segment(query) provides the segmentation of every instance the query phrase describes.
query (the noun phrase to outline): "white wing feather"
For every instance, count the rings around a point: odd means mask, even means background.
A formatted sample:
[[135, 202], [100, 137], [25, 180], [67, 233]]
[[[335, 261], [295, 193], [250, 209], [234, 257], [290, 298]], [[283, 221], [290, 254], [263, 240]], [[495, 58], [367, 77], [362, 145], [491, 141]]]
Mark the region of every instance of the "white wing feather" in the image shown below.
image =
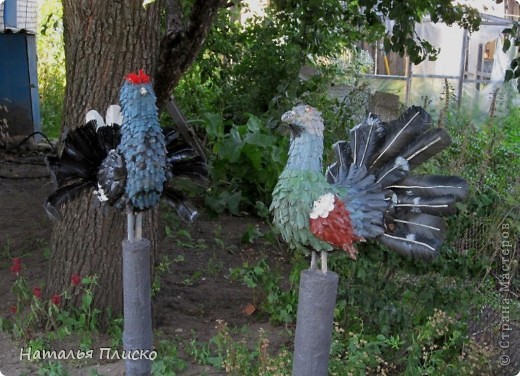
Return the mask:
[[105, 126], [105, 123], [101, 115], [95, 110], [90, 110], [86, 115], [86, 123], [91, 122], [89, 121], [95, 120], [97, 125], [96, 128], [97, 129]]
[[112, 126], [113, 124], [122, 125], [123, 117], [122, 119], [121, 107], [118, 105], [112, 105], [108, 107], [106, 114], [106, 125], [108, 126]]

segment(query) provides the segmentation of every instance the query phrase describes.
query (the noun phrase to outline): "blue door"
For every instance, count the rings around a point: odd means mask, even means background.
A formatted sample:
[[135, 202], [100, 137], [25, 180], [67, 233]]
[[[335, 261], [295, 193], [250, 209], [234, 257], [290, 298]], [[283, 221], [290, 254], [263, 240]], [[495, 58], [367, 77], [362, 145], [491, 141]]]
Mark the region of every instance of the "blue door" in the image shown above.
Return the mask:
[[[34, 132], [40, 126], [35, 127], [35, 123], [33, 98], [35, 91], [37, 94], [37, 87], [31, 77], [30, 70], [29, 47], [31, 47], [31, 42], [28, 37], [34, 38], [34, 36], [21, 33], [4, 33], [0, 35], [0, 70], [0, 118], [4, 119], [4, 123], [7, 124], [7, 129], [9, 137], [24, 135], [28, 135]], [[39, 114], [37, 114], [37, 122], [39, 123]], [[37, 102], [39, 98], [34, 98]]]

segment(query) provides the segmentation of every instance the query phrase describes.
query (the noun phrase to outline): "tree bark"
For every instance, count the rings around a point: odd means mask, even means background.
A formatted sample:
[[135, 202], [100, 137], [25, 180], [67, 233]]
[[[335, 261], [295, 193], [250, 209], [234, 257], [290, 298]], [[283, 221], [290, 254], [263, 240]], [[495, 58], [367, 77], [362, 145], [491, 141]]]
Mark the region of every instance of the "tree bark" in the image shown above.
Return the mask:
[[[183, 73], [191, 66], [201, 49], [211, 26], [218, 12], [218, 9], [226, 5], [226, 1], [222, 0], [195, 0], [189, 18], [177, 17], [171, 15], [168, 19], [168, 30], [161, 39], [157, 63], [157, 69], [154, 76], [154, 86], [159, 108], [162, 108], [171, 94], [172, 90], [179, 81]], [[171, 12], [180, 8], [178, 0], [169, 0], [168, 7]]]
[[[51, 239], [52, 249], [50, 266], [46, 286], [47, 293], [51, 295], [60, 293], [70, 286], [72, 274], [78, 274], [83, 277], [90, 276], [97, 276], [97, 284], [93, 292], [94, 300], [93, 305], [101, 311], [99, 321], [102, 329], [106, 329], [109, 313], [114, 317], [120, 316], [123, 310], [122, 291], [122, 258], [121, 243], [126, 237], [126, 229], [124, 225], [126, 216], [124, 212], [107, 207], [100, 209], [96, 198], [91, 191], [62, 208], [63, 219], [54, 226]], [[152, 251], [152, 262], [154, 262], [157, 242], [157, 210], [151, 210], [144, 214], [143, 234], [155, 247]], [[77, 306], [80, 302], [80, 296], [75, 296], [71, 303]]]
[[[63, 135], [70, 129], [84, 125], [86, 112], [94, 108], [103, 115], [110, 104], [118, 103], [119, 90], [126, 74], [142, 68], [153, 76], [161, 94], [158, 104], [166, 101], [173, 87], [195, 58], [200, 49], [220, 2], [213, 0], [195, 0], [192, 12], [207, 12], [192, 15], [185, 21], [181, 13], [168, 17], [168, 24], [175, 20], [184, 20], [161, 39], [161, 12], [165, 4], [165, 0], [159, 0], [144, 10], [141, 0], [63, 0], [63, 13], [67, 84], [65, 93]], [[125, 213], [108, 207], [100, 209], [91, 192], [86, 192], [78, 199], [61, 208], [63, 219], [55, 224], [51, 240], [51, 261], [46, 285], [48, 294], [60, 293], [70, 285], [71, 274], [96, 275], [99, 288], [95, 289], [93, 306], [102, 310], [102, 328], [106, 328], [107, 308], [111, 309], [113, 315], [118, 316], [122, 313], [121, 242], [125, 237]], [[157, 210], [152, 210], [145, 214], [143, 236], [150, 240], [152, 256], [156, 254], [157, 238]], [[175, 0], [168, 0], [169, 10], [180, 12], [184, 11], [178, 6], [171, 6]], [[182, 54], [176, 56], [174, 47], [183, 48]], [[164, 43], [175, 35], [175, 44]], [[166, 56], [157, 67], [160, 56]], [[197, 21], [205, 24], [197, 26]]]
[[66, 74], [67, 81], [64, 112], [64, 128], [72, 128], [83, 125], [86, 112], [91, 109], [96, 109], [103, 114], [109, 104], [118, 103], [119, 90], [126, 74], [141, 68], [150, 74], [154, 71], [160, 36], [159, 3], [144, 9], [141, 0], [110, 1], [96, 0], [85, 1], [63, 0], [63, 10]]
[[[64, 104], [64, 117], [63, 132], [85, 124], [85, 116], [88, 110], [95, 109], [104, 114], [109, 104], [118, 103], [119, 89], [126, 74], [141, 68], [149, 72], [153, 71], [155, 56], [158, 47], [160, 32], [158, 9], [155, 5], [144, 10], [141, 0], [123, 1], [112, 1], [94, 0], [88, 1], [64, 0], [63, 5], [67, 87]], [[91, 192], [85, 192], [79, 199], [62, 208], [63, 219], [54, 226], [51, 241], [51, 260], [47, 282], [48, 294], [59, 293], [69, 287], [71, 275], [75, 273], [84, 276], [97, 275], [98, 288], [94, 290], [94, 306], [102, 311], [100, 323], [107, 323], [108, 306], [115, 317], [122, 315], [121, 241], [125, 238], [124, 213], [108, 207], [100, 210]], [[144, 234], [151, 242], [153, 255], [156, 249], [157, 236], [156, 229], [157, 219], [156, 210], [145, 214]], [[78, 304], [78, 300], [71, 303]]]

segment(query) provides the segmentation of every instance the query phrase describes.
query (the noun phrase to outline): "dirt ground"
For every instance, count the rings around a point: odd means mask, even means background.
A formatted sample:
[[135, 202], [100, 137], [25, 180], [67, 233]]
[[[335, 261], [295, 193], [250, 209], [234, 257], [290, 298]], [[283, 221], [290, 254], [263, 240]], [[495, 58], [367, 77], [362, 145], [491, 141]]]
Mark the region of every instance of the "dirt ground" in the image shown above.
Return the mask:
[[[159, 257], [167, 256], [171, 262], [170, 272], [162, 275], [160, 291], [155, 299], [156, 326], [161, 338], [175, 338], [189, 340], [207, 341], [216, 334], [216, 320], [224, 320], [232, 327], [238, 328], [247, 325], [249, 337], [254, 337], [260, 328], [264, 329], [274, 350], [284, 344], [290, 344], [291, 340], [285, 329], [272, 327], [258, 311], [249, 316], [242, 311], [248, 303], [255, 304], [255, 298], [251, 290], [240, 283], [229, 279], [229, 269], [241, 266], [246, 261], [251, 263], [264, 256], [281, 268], [289, 268], [285, 255], [264, 243], [245, 244], [240, 240], [249, 225], [263, 227], [262, 221], [250, 216], [239, 217], [221, 216], [216, 220], [203, 213], [197, 223], [186, 228], [191, 233], [191, 239], [166, 237], [161, 223]], [[9, 270], [12, 257], [21, 257], [25, 268], [24, 275], [31, 286], [44, 284], [48, 259], [44, 251], [48, 247], [53, 223], [47, 218], [42, 205], [52, 188], [43, 159], [44, 153], [29, 153], [25, 155], [4, 154], [0, 153], [0, 317], [10, 317], [9, 307], [16, 303], [11, 288], [15, 278]], [[6, 333], [0, 332], [0, 375], [12, 376], [37, 374], [37, 366], [24, 360], [20, 361], [20, 344], [13, 342]], [[66, 368], [72, 376], [91, 375], [92, 369], [103, 375], [124, 375], [124, 361], [108, 362], [102, 361], [98, 364], [78, 368], [67, 363]], [[214, 375], [225, 374], [213, 368], [196, 365], [187, 356], [183, 356], [189, 365], [182, 375]], [[101, 337], [99, 341], [107, 343], [108, 339]]]
[[[206, 341], [216, 335], [216, 320], [224, 320], [233, 328], [248, 327], [243, 335], [253, 344], [261, 327], [269, 338], [271, 349], [275, 351], [282, 345], [291, 346], [292, 337], [286, 328], [271, 326], [259, 310], [248, 316], [242, 310], [249, 304], [257, 304], [254, 292], [240, 283], [229, 278], [229, 269], [242, 266], [244, 262], [254, 263], [262, 257], [266, 257], [275, 269], [288, 276], [290, 268], [287, 255], [268, 244], [260, 241], [245, 245], [241, 240], [248, 226], [257, 226], [261, 230], [267, 230], [264, 223], [252, 216], [235, 217], [222, 215], [216, 219], [203, 212], [200, 218], [194, 225], [183, 225], [191, 238], [177, 234], [178, 228], [172, 229], [173, 236], [168, 237], [165, 233], [165, 223], [160, 224], [160, 235], [159, 258], [167, 256], [171, 263], [169, 272], [162, 275], [160, 291], [155, 299], [156, 339], [177, 339], [181, 356], [187, 363], [187, 368], [179, 375], [224, 375], [224, 372], [211, 367], [197, 365], [183, 350], [183, 345], [193, 340]], [[0, 150], [0, 317], [10, 317], [9, 309], [16, 301], [11, 289], [15, 278], [9, 269], [12, 257], [21, 257], [25, 268], [24, 273], [31, 287], [45, 282], [48, 259], [48, 247], [52, 226], [43, 209], [42, 204], [52, 188], [43, 159], [44, 153], [29, 153], [25, 155], [3, 154]], [[7, 334], [0, 331], [0, 376], [37, 375], [38, 365], [20, 359], [21, 344], [12, 341]], [[471, 323], [469, 331], [478, 342], [497, 347], [496, 339], [500, 321], [499, 313], [488, 309]], [[73, 376], [91, 376], [96, 374], [113, 376], [124, 375], [124, 362], [103, 360], [86, 364], [65, 363], [69, 374]], [[513, 351], [510, 365], [497, 371], [496, 375], [515, 376], [513, 370], [520, 369], [520, 355]], [[514, 323], [515, 330], [511, 334], [511, 343], [517, 349], [520, 342], [520, 326]], [[103, 347], [110, 346], [110, 338], [101, 336], [94, 346]]]

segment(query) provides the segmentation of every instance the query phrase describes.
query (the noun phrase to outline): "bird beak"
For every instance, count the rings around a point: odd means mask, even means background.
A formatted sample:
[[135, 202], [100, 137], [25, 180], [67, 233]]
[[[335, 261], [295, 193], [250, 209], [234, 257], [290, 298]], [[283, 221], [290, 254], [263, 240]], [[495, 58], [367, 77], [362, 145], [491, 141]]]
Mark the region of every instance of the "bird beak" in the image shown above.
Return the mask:
[[291, 131], [292, 136], [298, 136], [302, 133], [303, 129], [303, 127], [302, 126], [295, 123], [296, 114], [295, 112], [291, 110], [292, 111], [288, 111], [282, 115], [281, 120], [282, 122], [286, 124], [287, 128]]
[[295, 117], [295, 112], [291, 110], [284, 113], [281, 118], [281, 121], [287, 123], [291, 123], [291, 122]]

